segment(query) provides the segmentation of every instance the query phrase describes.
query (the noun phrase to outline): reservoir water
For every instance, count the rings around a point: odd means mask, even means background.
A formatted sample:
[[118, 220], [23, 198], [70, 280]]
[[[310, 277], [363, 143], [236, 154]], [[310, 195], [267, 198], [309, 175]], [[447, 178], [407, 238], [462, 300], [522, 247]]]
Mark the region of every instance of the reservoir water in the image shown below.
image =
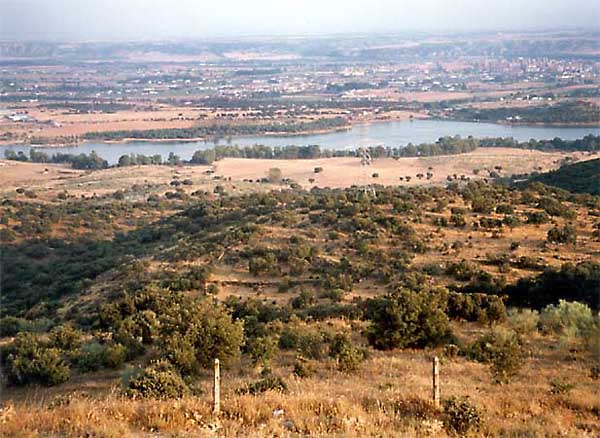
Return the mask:
[[[274, 146], [297, 145], [318, 145], [325, 149], [345, 150], [354, 149], [360, 146], [373, 146], [380, 145], [392, 147], [404, 146], [409, 143], [416, 144], [435, 141], [440, 137], [450, 135], [471, 136], [479, 138], [488, 137], [512, 137], [519, 141], [550, 139], [557, 137], [567, 140], [581, 138], [589, 134], [600, 135], [600, 126], [592, 127], [519, 126], [484, 123], [431, 120], [417, 120], [413, 121], [398, 121], [356, 125], [349, 130], [324, 134], [317, 134], [293, 136], [270, 136], [236, 137], [227, 142], [223, 140], [218, 143], [244, 146], [258, 144]], [[49, 155], [56, 152], [79, 154], [95, 151], [111, 164], [115, 164], [121, 155], [131, 153], [149, 155], [160, 154], [165, 158], [172, 152], [188, 161], [196, 150], [214, 147], [215, 142], [140, 142], [116, 143], [89, 142], [70, 147], [53, 147], [46, 150]], [[30, 147], [22, 145], [0, 146], [0, 158], [4, 158], [4, 150], [24, 151], [28, 155]]]

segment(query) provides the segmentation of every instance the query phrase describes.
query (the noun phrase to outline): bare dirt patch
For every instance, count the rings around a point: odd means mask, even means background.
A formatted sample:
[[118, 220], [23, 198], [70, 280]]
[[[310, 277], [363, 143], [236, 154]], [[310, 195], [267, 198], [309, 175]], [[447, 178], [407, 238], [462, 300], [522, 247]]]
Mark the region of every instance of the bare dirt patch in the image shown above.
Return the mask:
[[12, 189], [21, 186], [29, 188], [49, 184], [54, 184], [59, 181], [63, 181], [67, 179], [76, 178], [82, 175], [85, 171], [75, 170], [66, 165], [18, 162], [6, 160], [0, 160], [0, 172], [3, 190]]

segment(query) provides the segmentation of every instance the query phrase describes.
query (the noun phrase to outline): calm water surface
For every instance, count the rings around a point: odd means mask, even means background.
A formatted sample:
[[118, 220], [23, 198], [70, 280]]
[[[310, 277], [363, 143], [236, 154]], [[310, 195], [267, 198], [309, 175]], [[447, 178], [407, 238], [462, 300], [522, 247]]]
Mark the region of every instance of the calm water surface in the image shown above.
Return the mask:
[[[453, 135], [481, 137], [513, 137], [517, 140], [524, 141], [531, 139], [551, 139], [555, 137], [571, 140], [590, 134], [600, 135], [600, 127], [558, 127], [536, 126], [513, 126], [485, 123], [427, 120], [417, 120], [413, 121], [399, 121], [357, 125], [350, 130], [325, 134], [280, 137], [274, 136], [236, 137], [231, 140], [231, 144], [242, 146], [260, 144], [273, 146], [296, 145], [319, 145], [323, 148], [340, 150], [356, 148], [360, 146], [370, 146], [381, 145], [393, 147], [403, 146], [409, 143], [417, 144], [436, 141], [440, 136]], [[214, 142], [147, 142], [141, 141], [120, 144], [96, 142], [85, 143], [71, 147], [48, 148], [47, 152], [51, 154], [55, 152], [70, 153], [88, 153], [94, 150], [111, 164], [115, 164], [120, 156], [124, 154], [136, 153], [147, 155], [161, 154], [165, 158], [172, 152], [188, 161], [196, 150], [214, 147]], [[9, 149], [29, 153], [29, 146], [14, 145], [16, 146], [0, 146], [0, 157], [4, 157], [4, 150]], [[222, 140], [219, 144], [229, 144]]]

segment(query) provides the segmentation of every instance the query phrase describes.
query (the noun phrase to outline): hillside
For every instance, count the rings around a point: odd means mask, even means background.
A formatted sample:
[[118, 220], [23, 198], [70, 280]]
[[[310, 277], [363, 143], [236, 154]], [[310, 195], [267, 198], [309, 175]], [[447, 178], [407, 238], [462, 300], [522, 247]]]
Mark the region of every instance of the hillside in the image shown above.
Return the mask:
[[[274, 434], [295, 431], [299, 434], [381, 435], [397, 429], [409, 434], [455, 433], [453, 409], [472, 409], [481, 422], [460, 426], [490, 434], [519, 432], [521, 422], [541, 405], [553, 405], [552, 418], [542, 415], [533, 427], [542, 432], [551, 424], [576, 431], [600, 429], [594, 413], [598, 406], [582, 401], [597, 399], [589, 371], [594, 365], [592, 309], [599, 309], [596, 291], [600, 284], [599, 244], [596, 215], [600, 198], [557, 191], [539, 184], [523, 191], [479, 182], [455, 182], [448, 187], [376, 188], [376, 197], [359, 188], [267, 191], [259, 186], [239, 192], [232, 183], [206, 190], [192, 181], [183, 185], [136, 184], [126, 190], [76, 197], [66, 192], [39, 200], [20, 193], [7, 197], [2, 206], [3, 317], [0, 321], [6, 398], [16, 404], [4, 421], [9, 435], [18, 436], [24, 430], [41, 430], [51, 434], [76, 434], [88, 428], [103, 436], [142, 431], [207, 434], [217, 426], [224, 436]], [[590, 332], [564, 332], [549, 323], [561, 309], [560, 299], [580, 301]], [[224, 362], [223, 414], [218, 421], [209, 412], [210, 375], [206, 372], [215, 356]], [[429, 358], [433, 354], [444, 356], [444, 409], [429, 404]], [[544, 387], [563, 378], [577, 379], [577, 393], [549, 397]], [[90, 423], [73, 415], [98, 409], [115, 412], [116, 422]], [[51, 404], [29, 405], [31, 391], [42, 391]], [[494, 345], [503, 356], [479, 351], [478, 342]], [[510, 384], [511, 401], [498, 402], [507, 391], [493, 382]], [[171, 420], [160, 420], [150, 412], [161, 412], [169, 406]], [[175, 409], [160, 400], [183, 397]], [[567, 424], [574, 413], [581, 417], [580, 425]], [[482, 390], [475, 397], [469, 389], [476, 383]], [[578, 345], [574, 354], [558, 346]], [[541, 365], [547, 379], [535, 378]], [[520, 412], [507, 422], [506, 412]], [[272, 415], [283, 408], [283, 418]], [[576, 368], [568, 357], [575, 354]]]
[[576, 193], [589, 193], [595, 195], [600, 195], [600, 158], [588, 161], [565, 165], [556, 170], [534, 176], [529, 180], [533, 182], [539, 182], [547, 185], [561, 188]]

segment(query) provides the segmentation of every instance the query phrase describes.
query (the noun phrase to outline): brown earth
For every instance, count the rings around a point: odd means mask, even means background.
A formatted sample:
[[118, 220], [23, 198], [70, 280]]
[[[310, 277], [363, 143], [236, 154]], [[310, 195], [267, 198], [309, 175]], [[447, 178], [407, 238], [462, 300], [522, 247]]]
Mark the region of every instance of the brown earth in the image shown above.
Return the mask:
[[[227, 158], [214, 163], [215, 174], [206, 174], [212, 167], [186, 165], [177, 167], [161, 166], [135, 166], [94, 171], [75, 170], [63, 165], [0, 160], [1, 196], [12, 196], [16, 188], [23, 187], [35, 191], [41, 199], [50, 199], [65, 190], [74, 195], [98, 195], [128, 188], [135, 184], [151, 183], [161, 187], [162, 191], [174, 189], [168, 185], [175, 179], [191, 179], [194, 185], [182, 187], [190, 192], [200, 188], [211, 190], [218, 184], [232, 191], [263, 190], [279, 186], [264, 183], [258, 184], [258, 180], [267, 177], [270, 169], [280, 168], [283, 178], [289, 178], [304, 187], [346, 187], [371, 184], [413, 186], [420, 185], [445, 185], [448, 181], [446, 177], [456, 175], [459, 179], [463, 175], [471, 180], [486, 178], [496, 165], [502, 167], [500, 174], [504, 176], [531, 172], [540, 168], [545, 171], [557, 168], [566, 157], [571, 157], [575, 160], [593, 159], [595, 155], [583, 153], [554, 153], [506, 148], [481, 148], [469, 153], [460, 155], [395, 159], [389, 158], [377, 159], [369, 166], [362, 166], [359, 159], [350, 157], [301, 160], [272, 160]], [[417, 174], [426, 175], [429, 171], [433, 174], [432, 179], [418, 178]], [[315, 167], [322, 167], [323, 171], [319, 173], [314, 172]], [[473, 173], [474, 169], [480, 169], [478, 176]], [[410, 181], [399, 179], [411, 176]]]
[[[350, 157], [346, 158], [330, 158], [306, 160], [269, 160], [228, 158], [215, 163], [216, 174], [235, 180], [265, 178], [271, 168], [280, 168], [284, 178], [289, 178], [306, 188], [313, 186], [326, 187], [346, 187], [371, 184], [412, 186], [419, 185], [438, 185], [446, 183], [448, 175], [464, 176], [473, 179], [480, 179], [490, 175], [485, 170], [493, 171], [495, 166], [502, 166], [501, 174], [506, 176], [514, 174], [529, 173], [540, 167], [545, 171], [557, 168], [562, 160], [568, 156], [578, 159], [586, 159], [594, 157], [581, 153], [553, 153], [507, 148], [480, 148], [470, 153], [450, 156], [403, 158], [396, 160], [391, 158], [377, 159], [369, 166], [362, 166], [359, 159]], [[429, 180], [417, 178], [417, 174], [433, 173], [433, 177]], [[400, 181], [400, 177], [411, 176], [410, 182]], [[314, 173], [315, 167], [323, 167], [322, 173]], [[473, 169], [480, 169], [479, 175], [473, 175]]]

